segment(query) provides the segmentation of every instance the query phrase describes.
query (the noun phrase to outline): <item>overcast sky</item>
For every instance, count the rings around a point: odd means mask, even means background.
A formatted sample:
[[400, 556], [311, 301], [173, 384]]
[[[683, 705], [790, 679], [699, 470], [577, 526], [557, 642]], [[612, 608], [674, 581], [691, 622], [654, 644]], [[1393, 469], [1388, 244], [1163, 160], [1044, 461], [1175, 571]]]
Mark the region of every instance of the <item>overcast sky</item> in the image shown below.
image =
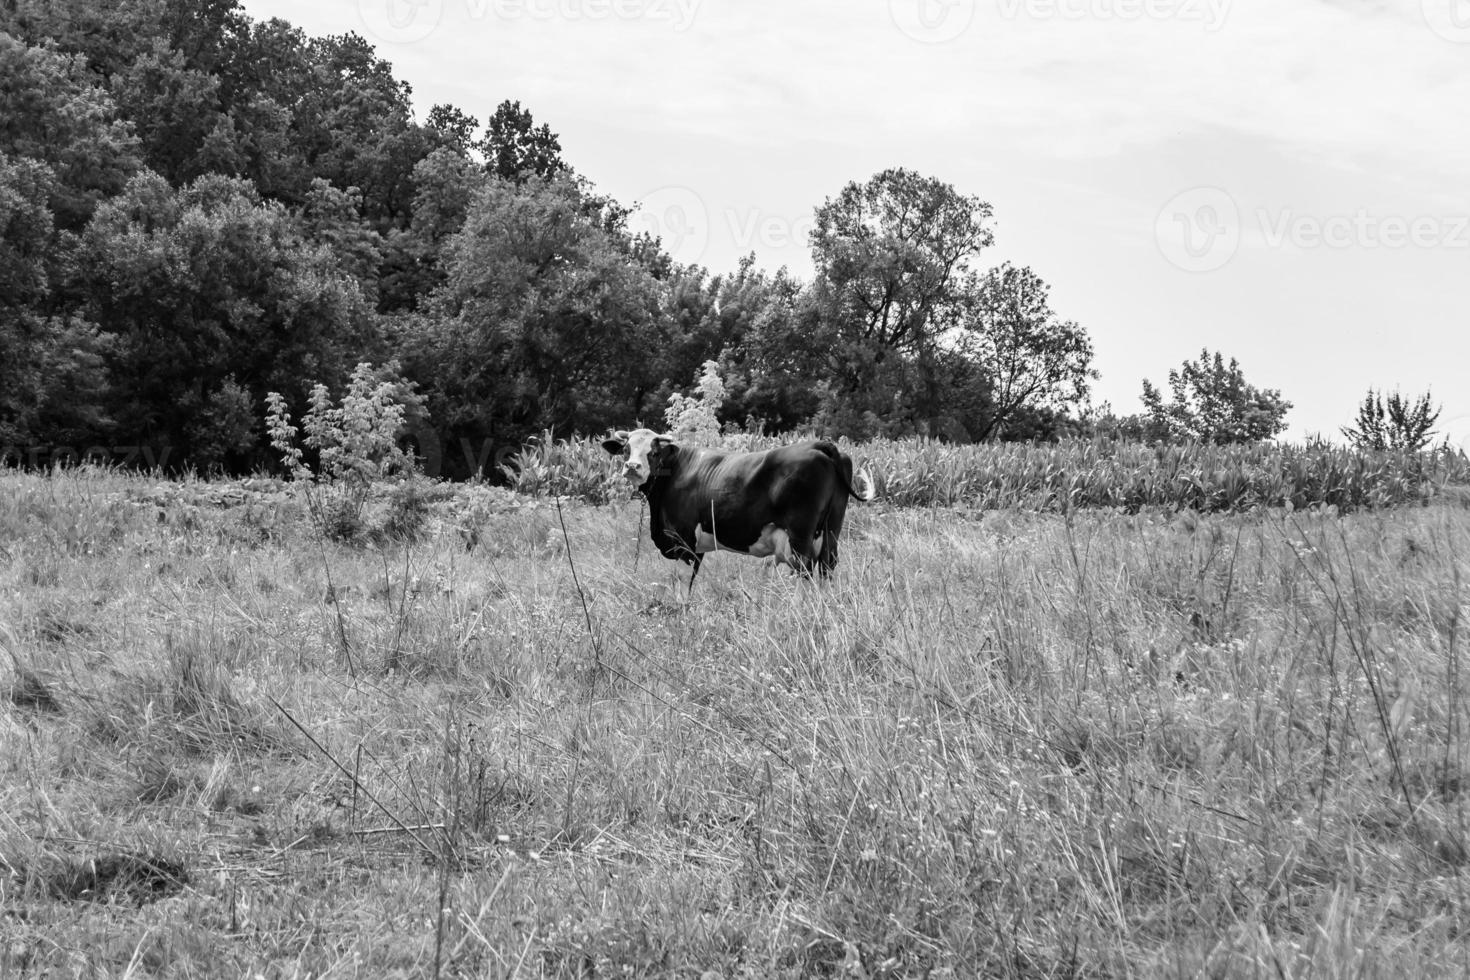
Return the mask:
[[806, 238], [813, 208], [848, 183], [897, 165], [940, 178], [994, 206], [996, 246], [979, 259], [982, 267], [1008, 260], [1029, 265], [1052, 285], [1052, 307], [1091, 332], [1102, 376], [1094, 397], [1136, 411], [1141, 378], [1164, 384], [1168, 370], [1205, 347], [1237, 357], [1252, 383], [1280, 389], [1294, 404], [1288, 434], [1337, 433], [1369, 386], [1433, 394], [1444, 404], [1443, 427], [1470, 446], [1470, 0], [423, 0], [243, 0], [252, 18], [284, 17], [311, 35], [357, 31], [412, 85], [418, 115], [448, 101], [483, 121], [503, 99], [515, 99], [559, 134], [567, 161], [606, 193], [644, 206], [639, 225], [661, 234], [674, 256], [724, 271], [753, 250], [762, 266], [811, 273]]

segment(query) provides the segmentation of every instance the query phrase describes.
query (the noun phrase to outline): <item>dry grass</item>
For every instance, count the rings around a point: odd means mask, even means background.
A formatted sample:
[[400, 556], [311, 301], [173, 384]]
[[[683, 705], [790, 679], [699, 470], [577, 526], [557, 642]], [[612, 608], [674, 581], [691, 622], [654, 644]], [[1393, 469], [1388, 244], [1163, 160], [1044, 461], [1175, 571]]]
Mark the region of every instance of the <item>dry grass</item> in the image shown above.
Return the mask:
[[319, 544], [297, 505], [267, 488], [244, 495], [199, 485], [155, 489], [135, 478], [84, 471], [0, 478], [0, 976], [1191, 976], [1429, 976], [1468, 970], [1464, 617], [1470, 609], [1470, 509], [1449, 505], [1351, 515], [986, 514], [855, 508], [836, 579], [818, 586], [737, 556], [712, 557], [686, 602], [679, 568], [653, 553], [635, 503], [565, 508], [565, 539], [554, 506], [481, 490], [435, 495], [414, 543]]

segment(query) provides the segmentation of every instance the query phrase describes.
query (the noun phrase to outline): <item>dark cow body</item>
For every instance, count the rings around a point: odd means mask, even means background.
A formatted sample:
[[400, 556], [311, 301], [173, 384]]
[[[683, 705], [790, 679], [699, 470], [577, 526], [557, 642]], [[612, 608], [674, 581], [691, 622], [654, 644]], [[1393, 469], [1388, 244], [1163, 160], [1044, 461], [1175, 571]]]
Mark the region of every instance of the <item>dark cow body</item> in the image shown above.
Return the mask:
[[849, 497], [867, 501], [872, 494], [854, 490], [853, 462], [829, 441], [811, 441], [759, 452], [740, 452], [682, 447], [645, 429], [617, 434], [603, 443], [611, 454], [628, 454], [625, 472], [649, 501], [651, 537], [662, 555], [693, 565], [692, 584], [705, 553], [718, 549], [762, 557], [773, 556], [806, 575], [814, 568], [824, 576], [838, 561], [838, 544]]

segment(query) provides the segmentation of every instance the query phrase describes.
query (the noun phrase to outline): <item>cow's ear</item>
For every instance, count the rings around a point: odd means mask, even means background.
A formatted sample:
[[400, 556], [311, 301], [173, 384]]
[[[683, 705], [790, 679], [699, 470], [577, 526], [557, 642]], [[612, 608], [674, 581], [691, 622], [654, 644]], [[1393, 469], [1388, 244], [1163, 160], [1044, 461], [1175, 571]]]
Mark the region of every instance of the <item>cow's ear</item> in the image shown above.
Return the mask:
[[609, 438], [603, 440], [602, 445], [607, 452], [612, 455], [621, 455], [627, 447], [628, 432], [620, 430], [613, 432]]
[[655, 435], [652, 441], [652, 449], [663, 449], [677, 446], [671, 437], [664, 435]]

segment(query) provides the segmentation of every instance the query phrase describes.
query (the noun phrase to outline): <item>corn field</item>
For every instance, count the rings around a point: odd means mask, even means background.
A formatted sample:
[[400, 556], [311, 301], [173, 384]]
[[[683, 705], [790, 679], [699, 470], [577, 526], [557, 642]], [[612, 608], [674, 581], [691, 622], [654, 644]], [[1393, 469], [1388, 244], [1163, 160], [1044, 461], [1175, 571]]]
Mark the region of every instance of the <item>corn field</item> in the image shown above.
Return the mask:
[[[929, 440], [910, 439], [838, 444], [873, 478], [878, 500], [905, 507], [1021, 508], [1048, 511], [1088, 508], [1116, 509], [1129, 514], [1153, 507], [1204, 512], [1238, 512], [1260, 507], [1332, 506], [1343, 512], [1430, 501], [1452, 486], [1470, 484], [1470, 460], [1457, 451], [1409, 452], [1364, 452], [1322, 444], [1229, 446], [1204, 444], [1152, 445], [1099, 440], [1051, 444], [950, 445]], [[505, 470], [514, 490], [540, 496], [560, 495], [600, 503], [628, 493], [598, 438], [544, 439], [525, 448]], [[789, 441], [773, 437], [735, 436], [725, 441], [729, 448], [760, 449]]]

